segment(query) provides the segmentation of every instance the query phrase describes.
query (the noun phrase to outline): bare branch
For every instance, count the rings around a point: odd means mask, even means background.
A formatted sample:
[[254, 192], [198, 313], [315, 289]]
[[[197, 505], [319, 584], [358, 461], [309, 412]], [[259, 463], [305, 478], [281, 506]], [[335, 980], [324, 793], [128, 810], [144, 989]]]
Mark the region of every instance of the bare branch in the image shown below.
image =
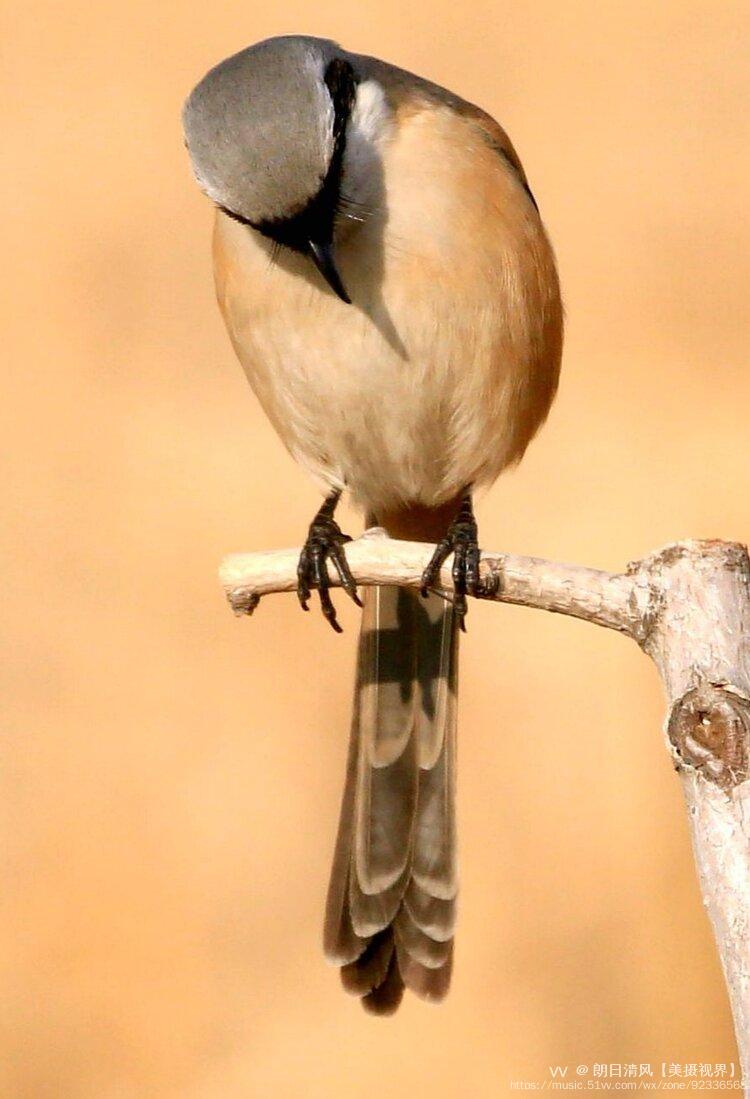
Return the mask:
[[[650, 595], [637, 574], [613, 574], [588, 568], [502, 553], [482, 552], [480, 575], [491, 578], [495, 600], [571, 615], [639, 638], [642, 625], [647, 616]], [[346, 546], [347, 560], [358, 585], [395, 584], [417, 588], [434, 548], [430, 544], [389, 539], [381, 528], [373, 528]], [[235, 555], [225, 558], [219, 576], [235, 613], [251, 613], [260, 597], [271, 593], [294, 591], [297, 582], [296, 571], [300, 549]], [[448, 596], [452, 589], [450, 568], [444, 567], [441, 573], [442, 589]], [[329, 576], [332, 587], [341, 584], [333, 567], [329, 563]]]

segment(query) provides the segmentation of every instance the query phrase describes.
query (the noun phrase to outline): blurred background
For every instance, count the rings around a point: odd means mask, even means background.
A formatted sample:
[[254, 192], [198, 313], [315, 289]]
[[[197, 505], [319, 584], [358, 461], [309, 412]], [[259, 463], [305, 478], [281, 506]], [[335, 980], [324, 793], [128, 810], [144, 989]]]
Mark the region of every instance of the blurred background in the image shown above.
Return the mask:
[[[665, 542], [689, 536], [747, 540], [750, 535], [748, 316], [750, 123], [749, 12], [744, 0], [429, 3], [320, 1], [95, 4], [33, 2], [3, 4], [3, 358], [3, 598], [1, 854], [4, 971], [0, 1094], [15, 1099], [237, 1099], [241, 1097], [506, 1096], [514, 1080], [542, 1080], [549, 1066], [614, 1062], [731, 1062], [736, 1056], [721, 974], [695, 879], [680, 790], [662, 743], [663, 700], [655, 671], [633, 643], [589, 625], [521, 609], [475, 605], [462, 653], [459, 798], [463, 901], [452, 994], [438, 1010], [409, 998], [394, 1019], [371, 1019], [344, 993], [320, 954], [322, 912], [344, 768], [357, 612], [339, 595], [343, 638], [286, 596], [266, 600], [252, 620], [232, 618], [215, 578], [225, 552], [298, 545], [319, 500], [272, 433], [235, 362], [214, 302], [209, 250], [211, 211], [190, 177], [178, 118], [183, 97], [211, 64], [262, 37], [296, 31], [328, 36], [434, 79], [487, 109], [506, 126], [523, 160], [557, 251], [568, 316], [562, 386], [549, 422], [518, 471], [502, 479], [479, 507], [483, 545], [615, 570]], [[345, 510], [342, 525], [355, 533], [360, 519]]]

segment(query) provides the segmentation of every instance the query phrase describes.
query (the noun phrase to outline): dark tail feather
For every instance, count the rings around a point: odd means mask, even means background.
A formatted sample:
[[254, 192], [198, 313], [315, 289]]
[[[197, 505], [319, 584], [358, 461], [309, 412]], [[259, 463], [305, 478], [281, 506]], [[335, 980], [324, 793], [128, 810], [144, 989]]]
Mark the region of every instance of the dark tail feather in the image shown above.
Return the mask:
[[355, 701], [346, 781], [326, 911], [324, 942], [327, 957], [340, 966], [344, 988], [363, 999], [363, 1007], [377, 1014], [390, 1014], [397, 1009], [405, 986], [427, 1000], [440, 1000], [447, 992], [451, 973], [457, 887], [455, 818], [455, 763], [457, 627], [451, 606], [435, 595], [425, 601], [412, 589], [381, 587], [366, 590], [358, 656]]

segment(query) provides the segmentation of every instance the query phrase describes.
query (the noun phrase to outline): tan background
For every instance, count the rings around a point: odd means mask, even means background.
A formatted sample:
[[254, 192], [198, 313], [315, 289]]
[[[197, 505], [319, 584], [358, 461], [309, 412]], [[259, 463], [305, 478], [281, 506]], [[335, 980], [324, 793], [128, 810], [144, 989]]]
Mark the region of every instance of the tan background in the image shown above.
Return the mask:
[[611, 3], [474, 0], [466, 17], [457, 3], [230, 2], [93, 4], [6, 3], [2, 39], [4, 395], [2, 755], [3, 1095], [15, 1099], [237, 1099], [241, 1097], [506, 1096], [512, 1079], [542, 1080], [549, 1064], [728, 1061], [735, 1055], [720, 973], [695, 883], [679, 788], [660, 740], [662, 702], [656, 674], [632, 643], [586, 625], [511, 608], [474, 607], [462, 665], [460, 800], [463, 899], [454, 990], [440, 1010], [409, 1000], [395, 1020], [372, 1020], [341, 993], [319, 950], [321, 915], [344, 761], [356, 618], [339, 597], [347, 632], [341, 639], [286, 597], [267, 602], [251, 622], [230, 617], [214, 577], [224, 551], [298, 544], [317, 494], [271, 433], [235, 363], [211, 296], [208, 205], [190, 179], [178, 124], [181, 98], [212, 63], [254, 40], [290, 30], [324, 34], [427, 75], [486, 107], [506, 125], [522, 156], [558, 252], [569, 320], [562, 389], [550, 421], [519, 471], [498, 484], [479, 510], [484, 545], [612, 568], [679, 536], [750, 536], [748, 285], [750, 278], [748, 5], [721, 0]]

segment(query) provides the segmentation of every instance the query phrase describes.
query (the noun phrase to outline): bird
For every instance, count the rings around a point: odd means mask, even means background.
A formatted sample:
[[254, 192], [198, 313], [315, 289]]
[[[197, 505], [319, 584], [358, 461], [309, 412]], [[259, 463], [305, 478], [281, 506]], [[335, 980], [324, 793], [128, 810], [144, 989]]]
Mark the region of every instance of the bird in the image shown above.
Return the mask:
[[[519, 461], [547, 415], [558, 386], [563, 340], [563, 311], [555, 255], [520, 159], [504, 129], [488, 113], [435, 83], [373, 57], [347, 51], [329, 39], [290, 34], [253, 44], [211, 68], [189, 94], [182, 112], [185, 142], [197, 184], [214, 206], [213, 265], [217, 299], [232, 345], [262, 408], [293, 458], [311, 474], [324, 494], [299, 557], [297, 593], [304, 610], [316, 589], [325, 619], [341, 631], [329, 590], [329, 563], [362, 612], [347, 770], [325, 914], [323, 946], [347, 990], [373, 1015], [392, 1015], [407, 989], [426, 1002], [442, 1001], [451, 982], [458, 893], [455, 792], [458, 641], [467, 615], [467, 596], [490, 595], [482, 575], [473, 495]], [[345, 555], [349, 538], [335, 520], [335, 507], [346, 491], [368, 524], [384, 528], [389, 536], [434, 545], [420, 590], [391, 585], [367, 587], [361, 600]], [[452, 555], [453, 592], [440, 592], [440, 568]]]

